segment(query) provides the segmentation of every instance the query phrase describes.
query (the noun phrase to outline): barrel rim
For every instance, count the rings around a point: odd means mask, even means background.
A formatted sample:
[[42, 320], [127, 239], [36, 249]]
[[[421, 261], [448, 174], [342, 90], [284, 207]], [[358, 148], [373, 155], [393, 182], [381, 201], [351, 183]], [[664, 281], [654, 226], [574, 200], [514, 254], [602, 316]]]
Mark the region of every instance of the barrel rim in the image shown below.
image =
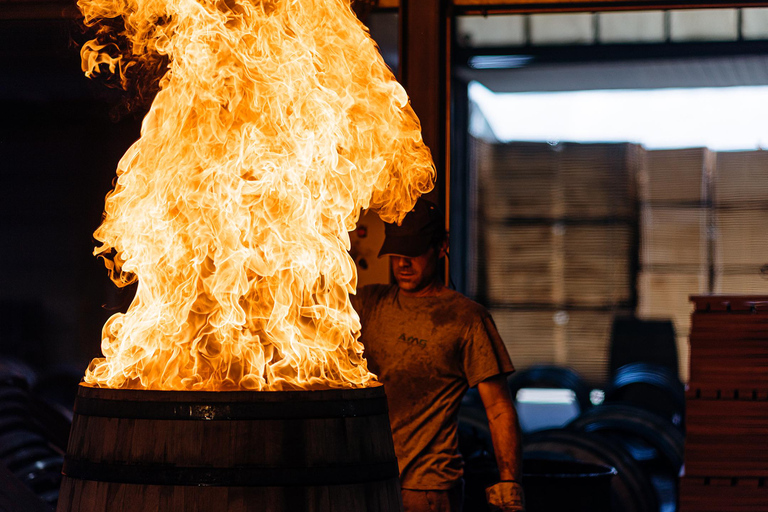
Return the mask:
[[93, 386], [81, 381], [78, 387], [78, 396], [108, 400], [144, 400], [157, 402], [166, 401], [172, 402], [191, 401], [220, 402], [280, 402], [288, 400], [295, 401], [325, 401], [333, 399], [356, 400], [365, 400], [369, 398], [385, 395], [384, 386], [377, 382], [362, 388], [338, 388], [272, 391], [226, 390], [222, 391], [202, 390], [166, 390], [110, 388]]
[[[534, 478], [539, 478], [576, 479], [585, 478], [612, 477], [618, 474], [617, 469], [613, 466], [591, 462], [587, 462], [576, 460], [564, 460], [541, 458], [526, 458], [523, 463], [522, 476], [523, 480]], [[541, 470], [537, 471], [531, 470], [532, 464]]]
[[372, 416], [389, 414], [386, 397], [382, 395], [363, 400], [342, 400], [311, 401], [293, 400], [278, 402], [260, 402], [234, 401], [225, 403], [208, 401], [182, 401], [114, 400], [77, 396], [74, 406], [75, 417], [92, 417], [139, 420], [211, 421], [254, 420], [325, 419]]
[[379, 383], [367, 388], [349, 388], [314, 390], [268, 391], [184, 391], [121, 389], [93, 387], [81, 382], [74, 405], [74, 413], [78, 416], [147, 420], [252, 420], [334, 418], [374, 416], [388, 413], [388, 407], [384, 386]]
[[294, 467], [258, 466], [216, 467], [181, 467], [173, 465], [151, 464], [128, 464], [88, 461], [67, 456], [61, 473], [67, 478], [79, 480], [141, 485], [228, 487], [275, 487], [349, 485], [397, 479], [399, 474], [398, 464], [396, 460], [354, 464]]

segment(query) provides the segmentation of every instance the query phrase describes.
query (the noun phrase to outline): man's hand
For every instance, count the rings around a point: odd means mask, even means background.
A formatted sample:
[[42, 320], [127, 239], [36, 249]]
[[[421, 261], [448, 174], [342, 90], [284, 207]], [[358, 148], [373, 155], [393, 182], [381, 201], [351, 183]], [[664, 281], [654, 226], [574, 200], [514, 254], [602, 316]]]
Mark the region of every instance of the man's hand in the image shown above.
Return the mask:
[[506, 482], [502, 481], [486, 489], [486, 497], [489, 508], [492, 512], [524, 512], [525, 508], [525, 501], [522, 486], [516, 482]]

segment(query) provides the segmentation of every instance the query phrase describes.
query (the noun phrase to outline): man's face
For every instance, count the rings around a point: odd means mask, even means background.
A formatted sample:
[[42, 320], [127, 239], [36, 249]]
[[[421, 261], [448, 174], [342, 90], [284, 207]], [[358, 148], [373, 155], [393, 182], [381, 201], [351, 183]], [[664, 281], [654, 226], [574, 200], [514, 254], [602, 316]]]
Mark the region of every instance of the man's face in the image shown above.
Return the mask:
[[390, 258], [393, 274], [401, 290], [411, 293], [416, 293], [428, 287], [434, 282], [437, 270], [438, 256], [434, 247], [432, 247], [425, 253], [416, 257], [410, 257], [391, 255]]

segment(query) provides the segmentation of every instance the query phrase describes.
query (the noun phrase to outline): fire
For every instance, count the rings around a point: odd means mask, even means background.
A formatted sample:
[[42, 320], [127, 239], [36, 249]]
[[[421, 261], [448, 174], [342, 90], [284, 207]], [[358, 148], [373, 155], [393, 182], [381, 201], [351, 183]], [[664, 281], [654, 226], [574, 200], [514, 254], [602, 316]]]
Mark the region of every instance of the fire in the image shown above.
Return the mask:
[[[153, 52], [167, 57], [169, 66], [141, 130], [141, 136], [120, 160], [115, 188], [107, 195], [103, 222], [94, 234], [113, 281], [120, 287], [138, 280], [136, 296], [126, 313], [113, 315], [103, 327], [102, 357], [92, 361], [84, 379], [91, 385], [106, 387], [187, 390], [269, 390], [367, 386], [376, 380], [367, 368], [359, 338], [359, 320], [348, 299], [356, 284], [356, 267], [347, 252], [360, 209], [374, 208], [386, 222], [399, 221], [419, 196], [432, 188], [435, 170], [405, 92], [387, 68], [367, 32], [344, 0], [79, 0], [87, 24], [121, 16], [136, 61]], [[132, 62], [114, 56], [114, 48], [89, 42], [80, 53], [87, 74], [122, 73]]]

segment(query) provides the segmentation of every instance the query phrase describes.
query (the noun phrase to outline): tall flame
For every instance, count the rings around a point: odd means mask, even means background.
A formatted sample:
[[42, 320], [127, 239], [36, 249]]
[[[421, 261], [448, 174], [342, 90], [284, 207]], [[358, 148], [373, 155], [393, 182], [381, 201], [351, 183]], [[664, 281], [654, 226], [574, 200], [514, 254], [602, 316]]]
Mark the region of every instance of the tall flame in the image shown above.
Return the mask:
[[[376, 378], [368, 370], [357, 335], [360, 325], [348, 298], [356, 284], [356, 268], [346, 250], [361, 209], [374, 208], [386, 222], [399, 221], [419, 196], [433, 187], [434, 167], [404, 90], [396, 81], [346, 0], [79, 0], [87, 25], [122, 16], [128, 40], [137, 59], [151, 51], [166, 57], [170, 65], [142, 127], [141, 136], [120, 160], [115, 189], [107, 196], [103, 223], [94, 234], [113, 280], [119, 287], [138, 280], [136, 296], [127, 313], [113, 315], [103, 327], [102, 358], [94, 359], [85, 375], [87, 384], [117, 388], [221, 390], [230, 389], [272, 390], [367, 386]], [[106, 54], [110, 48], [91, 41], [81, 51], [84, 69], [90, 73], [122, 71], [130, 63]]]

